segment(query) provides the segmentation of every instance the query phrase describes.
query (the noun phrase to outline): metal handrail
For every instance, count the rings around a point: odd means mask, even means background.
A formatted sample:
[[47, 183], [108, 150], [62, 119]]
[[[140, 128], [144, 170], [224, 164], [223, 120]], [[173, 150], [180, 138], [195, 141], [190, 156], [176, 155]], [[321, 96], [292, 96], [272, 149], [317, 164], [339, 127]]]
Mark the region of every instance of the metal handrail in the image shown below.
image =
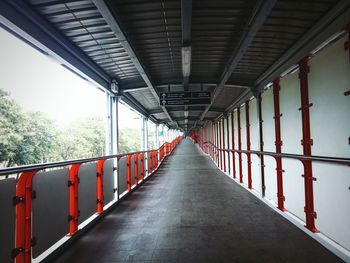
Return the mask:
[[110, 159], [113, 158], [120, 158], [129, 155], [144, 153], [147, 153], [152, 151], [156, 151], [160, 150], [163, 145], [169, 144], [171, 143], [166, 142], [161, 146], [157, 149], [133, 152], [121, 154], [110, 155], [88, 158], [71, 160], [67, 161], [52, 162], [28, 165], [19, 166], [0, 169], [0, 176], [4, 176], [8, 175], [31, 171], [37, 171], [46, 169], [50, 168], [54, 168], [67, 166], [75, 164], [80, 164], [84, 163], [97, 161]]
[[270, 152], [266, 151], [262, 151], [250, 150], [251, 151], [243, 150], [239, 150], [225, 149], [219, 148], [212, 143], [213, 142], [205, 141], [207, 142], [203, 142], [203, 144], [208, 144], [212, 145], [215, 149], [221, 151], [232, 152], [250, 154], [265, 155], [275, 157], [280, 157], [293, 159], [297, 159], [301, 161], [308, 160], [322, 162], [334, 163], [339, 164], [346, 165], [350, 165], [350, 158], [340, 157], [318, 156], [311, 155], [309, 156], [301, 155], [297, 154], [281, 153]]

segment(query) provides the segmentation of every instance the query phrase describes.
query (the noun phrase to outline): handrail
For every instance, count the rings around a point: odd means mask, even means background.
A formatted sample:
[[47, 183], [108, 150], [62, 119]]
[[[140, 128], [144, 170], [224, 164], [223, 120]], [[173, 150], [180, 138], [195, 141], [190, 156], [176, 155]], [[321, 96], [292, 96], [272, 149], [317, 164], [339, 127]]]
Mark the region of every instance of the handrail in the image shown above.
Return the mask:
[[213, 146], [216, 150], [223, 151], [241, 153], [250, 154], [265, 155], [275, 157], [281, 157], [286, 158], [297, 159], [301, 161], [306, 160], [308, 160], [322, 162], [334, 163], [346, 165], [350, 165], [350, 158], [340, 157], [318, 156], [312, 155], [308, 156], [296, 154], [284, 153], [277, 153], [265, 151], [261, 151], [251, 150], [250, 151], [244, 150], [239, 150], [225, 149], [219, 148], [212, 143], [213, 142], [205, 141], [207, 142], [203, 142], [203, 144], [209, 144]]
[[5, 175], [20, 173], [30, 171], [34, 171], [46, 169], [51, 168], [61, 167], [76, 164], [80, 164], [84, 163], [97, 161], [110, 159], [113, 158], [120, 158], [129, 155], [139, 154], [143, 153], [147, 153], [153, 151], [158, 151], [166, 144], [171, 144], [167, 142], [164, 143], [164, 144], [157, 149], [153, 149], [149, 150], [132, 152], [120, 154], [102, 156], [89, 158], [71, 160], [67, 161], [52, 162], [28, 165], [4, 168], [0, 169], [0, 176], [7, 176]]
[[[19, 174], [16, 180], [15, 196], [13, 198], [13, 203], [15, 207], [15, 227], [13, 233], [15, 240], [15, 247], [11, 250], [12, 258], [17, 263], [28, 263], [32, 262], [32, 247], [34, 246], [32, 240], [32, 199], [36, 199], [36, 193], [33, 187], [33, 180], [39, 171], [50, 168], [70, 166], [67, 179], [66, 177], [69, 196], [69, 207], [67, 224], [68, 228], [68, 236], [73, 237], [78, 233], [80, 221], [79, 220], [79, 183], [80, 179], [79, 174], [79, 170], [82, 164], [96, 161], [96, 167], [94, 168], [96, 173], [96, 191], [91, 191], [92, 195], [96, 196], [96, 205], [95, 214], [97, 218], [103, 215], [106, 210], [104, 192], [105, 191], [104, 180], [105, 173], [104, 168], [104, 164], [107, 159], [112, 159], [117, 158], [118, 163], [116, 167], [108, 168], [113, 170], [113, 178], [116, 170], [118, 178], [117, 184], [117, 188], [112, 188], [115, 194], [114, 199], [117, 198], [117, 202], [127, 194], [137, 189], [138, 185], [157, 171], [166, 157], [170, 155], [176, 146], [181, 140], [183, 136], [179, 136], [170, 142], [163, 143], [158, 149], [103, 156], [98, 157], [56, 162], [21, 166], [2, 169], [0, 171], [0, 176], [15, 174]], [[124, 166], [126, 170], [120, 173], [119, 166], [119, 160], [126, 155], [128, 157]], [[126, 190], [119, 190], [119, 176], [125, 176]], [[145, 152], [148, 154], [146, 166]], [[144, 174], [147, 170], [147, 176]]]

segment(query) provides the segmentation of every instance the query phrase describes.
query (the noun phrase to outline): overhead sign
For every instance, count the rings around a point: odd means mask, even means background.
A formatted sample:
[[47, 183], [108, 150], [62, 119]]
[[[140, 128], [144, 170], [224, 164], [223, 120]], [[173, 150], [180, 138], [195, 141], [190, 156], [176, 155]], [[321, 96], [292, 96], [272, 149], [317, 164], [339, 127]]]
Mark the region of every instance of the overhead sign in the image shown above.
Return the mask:
[[190, 105], [197, 105], [210, 104], [211, 102], [211, 96], [210, 92], [177, 92], [169, 93], [163, 92], [161, 93], [160, 94], [160, 104], [163, 106], [169, 106]]

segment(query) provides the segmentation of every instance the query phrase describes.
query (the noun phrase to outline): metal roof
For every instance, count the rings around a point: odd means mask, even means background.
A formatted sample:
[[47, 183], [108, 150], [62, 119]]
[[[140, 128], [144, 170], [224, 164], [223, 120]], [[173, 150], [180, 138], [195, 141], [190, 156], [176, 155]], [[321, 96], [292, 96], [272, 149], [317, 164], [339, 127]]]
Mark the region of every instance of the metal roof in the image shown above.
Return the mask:
[[[121, 93], [127, 102], [136, 106], [142, 113], [170, 126], [183, 128], [201, 124], [204, 120], [213, 120], [230, 110], [241, 102], [239, 98], [246, 99], [252, 95], [250, 88], [260, 88], [278, 76], [281, 72], [306, 55], [314, 48], [349, 23], [350, 11], [350, 2], [345, 0], [268, 0], [264, 1], [252, 0], [114, 0], [28, 0], [5, 0], [7, 5], [30, 18], [36, 15], [40, 16], [57, 31], [55, 39], [61, 43], [63, 47], [70, 46], [69, 51], [86, 63], [90, 70], [100, 71], [99, 76], [105, 74], [111, 79], [117, 79]], [[214, 98], [210, 106], [194, 106], [160, 107], [158, 93], [185, 91], [211, 91]], [[191, 74], [187, 80], [182, 74], [181, 48], [185, 45], [192, 47]], [[21, 28], [21, 21], [8, 14], [4, 8], [3, 15]], [[70, 44], [82, 51], [83, 55], [76, 51]], [[39, 42], [41, 36], [35, 36]]]

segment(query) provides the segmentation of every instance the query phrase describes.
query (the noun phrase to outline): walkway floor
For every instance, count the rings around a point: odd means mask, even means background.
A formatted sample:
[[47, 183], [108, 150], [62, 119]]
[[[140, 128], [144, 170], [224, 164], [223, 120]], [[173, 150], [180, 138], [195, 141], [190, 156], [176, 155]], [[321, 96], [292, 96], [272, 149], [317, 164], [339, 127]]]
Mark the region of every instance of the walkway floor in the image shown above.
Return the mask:
[[156, 174], [151, 178], [138, 190], [133, 193], [98, 224], [54, 262], [81, 262], [97, 262], [167, 262], [292, 262], [342, 262], [338, 258], [304, 233], [219, 171], [209, 158], [203, 155], [191, 141], [187, 139], [182, 141]]

